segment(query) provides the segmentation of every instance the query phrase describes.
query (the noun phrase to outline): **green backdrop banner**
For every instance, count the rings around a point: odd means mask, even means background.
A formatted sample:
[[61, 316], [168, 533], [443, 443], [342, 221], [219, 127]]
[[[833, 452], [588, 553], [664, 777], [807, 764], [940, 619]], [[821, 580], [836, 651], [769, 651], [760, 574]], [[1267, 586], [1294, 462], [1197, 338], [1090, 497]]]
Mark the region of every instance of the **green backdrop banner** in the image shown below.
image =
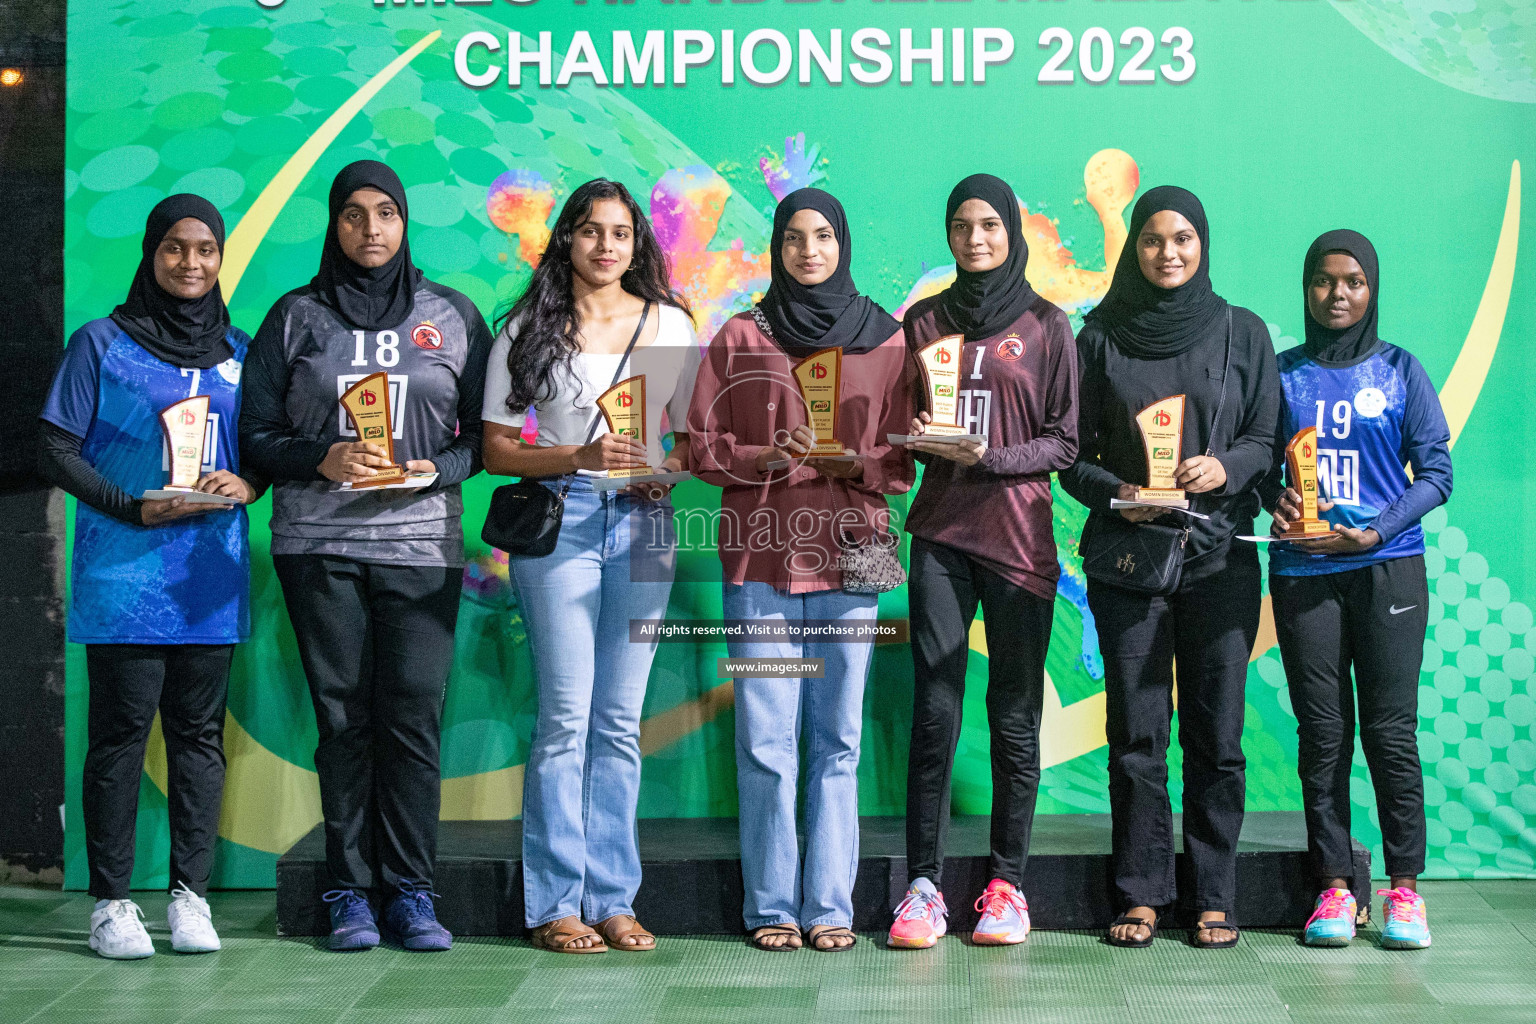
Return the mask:
[[[705, 338], [766, 286], [768, 230], [776, 197], [812, 182], [840, 196], [858, 239], [857, 280], [892, 311], [943, 286], [953, 272], [942, 225], [942, 201], [960, 176], [984, 169], [1007, 179], [1027, 206], [1031, 281], [1079, 322], [1107, 288], [1106, 262], [1125, 241], [1125, 212], [1143, 187], [1176, 182], [1200, 194], [1210, 215], [1212, 278], [1223, 295], [1258, 312], [1283, 350], [1302, 334], [1297, 264], [1319, 231], [1349, 225], [1372, 237], [1383, 259], [1382, 335], [1416, 353], [1441, 391], [1455, 435], [1456, 495], [1426, 521], [1433, 608], [1420, 685], [1420, 745], [1426, 772], [1432, 876], [1536, 875], [1531, 500], [1536, 498], [1530, 389], [1536, 279], [1516, 263], [1523, 215], [1519, 171], [1536, 157], [1536, 8], [1526, 0], [1233, 0], [1157, 3], [704, 2], [545, 0], [80, 0], [70, 6], [65, 328], [105, 315], [126, 294], [147, 210], [169, 192], [196, 191], [217, 204], [231, 227], [222, 281], [236, 325], [253, 332], [272, 303], [317, 267], [332, 174], [356, 158], [385, 159], [409, 186], [412, 253], [429, 276], [468, 294], [489, 317], [519, 293], [542, 249], [557, 205], [579, 184], [599, 174], [624, 182], [648, 207]], [[319, 820], [312, 711], [268, 551], [267, 501], [252, 509], [254, 636], [236, 655], [226, 734], [229, 768], [214, 884], [270, 886], [276, 856]], [[444, 723], [443, 815], [451, 819], [516, 817], [534, 701], [531, 664], [504, 557], [473, 540]], [[666, 643], [659, 650], [645, 705], [642, 816], [733, 815], [732, 687], [714, 676], [722, 645]], [[1084, 510], [1058, 492], [1056, 516], [1062, 579], [1050, 652], [1041, 812], [1107, 812], [1102, 668], [1074, 549]], [[1266, 623], [1250, 665], [1245, 739], [1251, 810], [1299, 809], [1295, 729], [1266, 602]], [[907, 649], [879, 645], [868, 688], [859, 793], [864, 814], [901, 814], [912, 682]], [[719, 616], [719, 565], [702, 531], [719, 493], [695, 480], [675, 492], [688, 546], [669, 614], [682, 619]], [[983, 635], [977, 629], [954, 788], [957, 813], [986, 813], [990, 799]], [[67, 884], [86, 881], [79, 797], [87, 692], [82, 648], [69, 650]], [[136, 885], [166, 882], [164, 750], [156, 731], [142, 780]], [[1356, 835], [1380, 850], [1372, 789], [1358, 753], [1352, 788]], [[494, 481], [482, 476], [465, 485], [467, 535], [476, 537]], [[905, 616], [905, 592], [882, 597], [882, 617]]]

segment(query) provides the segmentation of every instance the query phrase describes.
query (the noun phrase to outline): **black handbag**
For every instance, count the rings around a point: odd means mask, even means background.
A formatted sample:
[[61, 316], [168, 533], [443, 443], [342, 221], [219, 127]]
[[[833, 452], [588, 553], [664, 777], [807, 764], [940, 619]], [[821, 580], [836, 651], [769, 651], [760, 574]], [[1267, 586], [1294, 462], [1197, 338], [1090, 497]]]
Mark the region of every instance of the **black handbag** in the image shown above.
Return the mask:
[[[493, 493], [481, 536], [483, 542], [510, 555], [542, 557], [552, 553], [557, 543], [563, 517], [564, 503], [575, 474], [566, 474], [559, 492], [554, 492], [534, 478], [524, 478], [515, 483], [497, 488]], [[615, 372], [610, 388], [620, 380], [629, 357], [645, 326], [651, 306], [647, 301], [635, 331]], [[590, 444], [601, 416], [601, 412], [593, 418], [584, 444]]]
[[[1135, 523], [1112, 511], [1107, 514], [1096, 513], [1090, 516], [1081, 538], [1078, 551], [1085, 575], [1091, 580], [1120, 589], [1151, 596], [1172, 594], [1181, 582], [1186, 547], [1192, 526], [1174, 527], [1151, 522]], [[1227, 315], [1227, 331], [1221, 395], [1210, 431], [1213, 441], [1225, 406], [1232, 344], [1232, 316], [1229, 308]], [[1213, 457], [1213, 448], [1208, 446], [1204, 454]]]

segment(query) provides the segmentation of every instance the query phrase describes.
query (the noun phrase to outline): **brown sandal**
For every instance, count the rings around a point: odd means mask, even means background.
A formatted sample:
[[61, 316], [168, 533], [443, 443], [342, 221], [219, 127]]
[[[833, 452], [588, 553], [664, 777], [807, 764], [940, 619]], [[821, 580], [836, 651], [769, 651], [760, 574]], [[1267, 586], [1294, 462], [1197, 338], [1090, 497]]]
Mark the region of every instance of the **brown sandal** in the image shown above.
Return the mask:
[[601, 943], [584, 947], [570, 945], [571, 941], [588, 936], [601, 936], [574, 916], [570, 916], [533, 928], [530, 937], [532, 943], [535, 947], [558, 953], [579, 954], [603, 953], [607, 951], [607, 946]]
[[783, 952], [796, 951], [802, 948], [803, 941], [792, 944], [788, 941], [778, 944], [765, 944], [762, 940], [773, 935], [788, 935], [798, 939], [802, 937], [801, 930], [794, 924], [777, 924], [764, 926], [753, 930], [747, 940], [750, 945], [759, 950], [771, 952]]
[[[641, 926], [633, 915], [615, 915], [595, 924], [595, 929], [609, 947], [622, 951], [653, 951], [656, 947], [656, 937]], [[625, 943], [623, 940], [631, 936], [636, 940], [632, 943]]]

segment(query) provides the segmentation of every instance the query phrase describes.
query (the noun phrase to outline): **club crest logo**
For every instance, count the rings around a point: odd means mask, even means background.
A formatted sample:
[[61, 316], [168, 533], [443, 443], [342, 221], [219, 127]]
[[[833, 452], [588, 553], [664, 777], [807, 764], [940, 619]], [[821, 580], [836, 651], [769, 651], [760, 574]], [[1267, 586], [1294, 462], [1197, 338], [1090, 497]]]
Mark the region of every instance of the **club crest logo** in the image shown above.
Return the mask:
[[996, 354], [998, 358], [1010, 361], [1019, 359], [1024, 351], [1024, 343], [1022, 339], [1016, 336], [1010, 335], [1000, 340], [996, 347]]
[[436, 350], [441, 348], [443, 344], [443, 336], [437, 327], [429, 321], [425, 321], [413, 328], [411, 335], [413, 343], [419, 348], [426, 350]]

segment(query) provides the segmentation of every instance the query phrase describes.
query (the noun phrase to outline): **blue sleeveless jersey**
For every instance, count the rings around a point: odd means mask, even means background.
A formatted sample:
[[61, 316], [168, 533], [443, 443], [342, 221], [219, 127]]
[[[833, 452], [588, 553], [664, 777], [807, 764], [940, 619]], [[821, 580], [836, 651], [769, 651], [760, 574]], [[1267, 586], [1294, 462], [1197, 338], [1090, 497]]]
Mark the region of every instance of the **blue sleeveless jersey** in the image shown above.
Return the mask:
[[[218, 510], [155, 527], [130, 525], [77, 502], [67, 633], [72, 642], [88, 644], [227, 644], [246, 640], [249, 634], [249, 564], [246, 509]], [[176, 401], [198, 395], [209, 395], [208, 429], [204, 444], [203, 471], [239, 471], [237, 430], [240, 410], [240, 378], [250, 338], [232, 327], [228, 335], [234, 357], [211, 369], [179, 369], [149, 354], [107, 317], [86, 324], [72, 335], [41, 417], [84, 439], [81, 456], [110, 481], [134, 497], [167, 484], [169, 463], [158, 412]]]
[[[1383, 541], [1368, 551], [1349, 555], [1311, 555], [1285, 544], [1270, 545], [1270, 572], [1285, 575], [1308, 575], [1343, 571], [1425, 552], [1421, 517], [1448, 498], [1451, 491], [1450, 433], [1437, 395], [1420, 363], [1405, 350], [1387, 343], [1359, 363], [1344, 367], [1323, 365], [1307, 357], [1301, 345], [1277, 356], [1286, 405], [1282, 413], [1282, 436], [1287, 440], [1306, 426], [1317, 427], [1319, 489], [1335, 506], [1320, 517], [1356, 529], [1376, 528]], [[1414, 473], [1412, 481], [1404, 467], [1411, 465]]]

